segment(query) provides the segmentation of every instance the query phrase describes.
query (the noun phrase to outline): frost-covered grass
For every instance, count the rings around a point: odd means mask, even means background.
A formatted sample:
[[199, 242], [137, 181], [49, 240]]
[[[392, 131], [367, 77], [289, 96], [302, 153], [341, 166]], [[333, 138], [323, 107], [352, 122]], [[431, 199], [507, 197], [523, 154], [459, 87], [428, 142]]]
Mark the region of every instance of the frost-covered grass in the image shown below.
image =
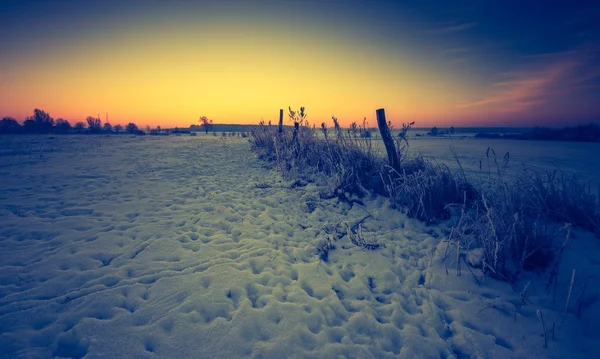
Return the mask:
[[499, 160], [492, 148], [486, 150], [486, 163], [480, 165], [480, 176], [467, 175], [458, 155], [454, 155], [458, 171], [448, 166], [420, 156], [407, 156], [408, 142], [402, 139], [395, 141], [402, 167], [397, 171], [386, 165], [382, 154], [373, 145], [370, 137], [364, 136], [366, 125], [346, 131], [341, 129], [334, 118], [334, 130], [329, 132], [325, 124], [318, 130], [301, 121], [297, 130], [286, 128], [280, 134], [276, 126], [261, 125], [253, 134], [253, 146], [259, 153], [270, 155], [284, 175], [294, 178], [310, 177], [317, 173], [324, 175], [333, 183], [332, 194], [348, 199], [350, 195], [361, 197], [368, 191], [388, 196], [393, 204], [400, 206], [408, 216], [430, 223], [455, 217], [460, 219], [452, 232], [452, 238], [483, 249], [483, 268], [490, 275], [512, 282], [525, 269], [545, 269], [551, 264], [555, 253], [559, 248], [549, 227], [549, 222], [579, 226], [600, 235], [600, 201], [592, 187], [586, 187], [573, 175], [562, 174], [558, 176], [556, 171], [544, 173], [525, 167], [508, 177], [509, 153]]
[[[350, 195], [347, 200], [325, 195], [331, 186], [324, 176], [314, 181], [286, 179], [256, 158], [243, 138], [200, 136], [171, 137], [87, 136], [0, 136], [0, 358], [436, 358], [593, 358], [598, 345], [598, 276], [600, 265], [589, 253], [598, 253], [600, 245], [581, 230], [573, 229], [556, 276], [555, 297], [544, 292], [547, 275], [531, 273], [513, 286], [485, 277], [479, 267], [462, 268], [462, 276], [456, 276], [456, 247], [447, 236], [452, 226], [448, 221], [428, 225], [399, 213], [383, 196], [367, 194], [361, 199]], [[569, 308], [560, 327], [573, 267], [577, 270]], [[537, 310], [541, 311], [548, 330], [548, 350], [544, 346]], [[328, 243], [333, 247], [325, 258], [318, 250]], [[477, 254], [464, 248], [467, 261], [477, 260]], [[365, 250], [364, 244], [376, 245], [376, 250]], [[589, 283], [581, 296], [583, 283]]]

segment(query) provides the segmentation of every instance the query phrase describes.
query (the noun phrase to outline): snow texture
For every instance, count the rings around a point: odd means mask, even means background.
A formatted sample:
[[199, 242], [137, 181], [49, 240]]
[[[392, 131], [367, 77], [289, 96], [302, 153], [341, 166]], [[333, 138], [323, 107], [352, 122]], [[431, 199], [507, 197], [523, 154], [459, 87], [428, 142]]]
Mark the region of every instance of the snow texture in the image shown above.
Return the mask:
[[[556, 302], [543, 290], [547, 275], [530, 273], [515, 287], [490, 279], [484, 279], [478, 269], [462, 267], [462, 276], [457, 276], [454, 256], [443, 259], [448, 243], [444, 242], [445, 224], [428, 227], [389, 207], [385, 198], [367, 197], [363, 206], [319, 197], [323, 187], [317, 183], [291, 183], [283, 180], [250, 152], [247, 140], [209, 137], [49, 136], [0, 136], [0, 358], [528, 358], [592, 358], [598, 352], [598, 276], [600, 264], [598, 240], [578, 230], [562, 264]], [[575, 315], [575, 293], [562, 327], [558, 329], [573, 267], [577, 269], [577, 288], [589, 277], [580, 320]], [[366, 252], [351, 242], [360, 234], [366, 242], [383, 246]], [[541, 309], [549, 335], [546, 350], [536, 309]], [[528, 280], [533, 281], [527, 293], [529, 301], [518, 311], [520, 293]], [[319, 250], [330, 243], [334, 247], [324, 256]], [[478, 287], [470, 270], [483, 285]], [[555, 322], [554, 337], [549, 333]]]

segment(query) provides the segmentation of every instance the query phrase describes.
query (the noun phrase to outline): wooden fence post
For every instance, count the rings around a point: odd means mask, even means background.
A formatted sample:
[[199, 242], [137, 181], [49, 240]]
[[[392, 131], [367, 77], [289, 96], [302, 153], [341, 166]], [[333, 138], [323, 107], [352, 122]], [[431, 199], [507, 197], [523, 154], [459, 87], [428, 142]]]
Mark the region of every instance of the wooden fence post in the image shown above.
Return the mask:
[[299, 133], [300, 128], [299, 127], [299, 123], [295, 121], [294, 126], [293, 138], [294, 152], [295, 156], [298, 156], [300, 148]]
[[400, 163], [398, 155], [393, 138], [389, 130], [386, 119], [385, 114], [385, 110], [382, 108], [376, 110], [376, 114], [378, 127], [387, 152], [389, 164], [396, 171], [400, 172]]
[[279, 116], [279, 133], [281, 134], [283, 131], [283, 109], [280, 109]]

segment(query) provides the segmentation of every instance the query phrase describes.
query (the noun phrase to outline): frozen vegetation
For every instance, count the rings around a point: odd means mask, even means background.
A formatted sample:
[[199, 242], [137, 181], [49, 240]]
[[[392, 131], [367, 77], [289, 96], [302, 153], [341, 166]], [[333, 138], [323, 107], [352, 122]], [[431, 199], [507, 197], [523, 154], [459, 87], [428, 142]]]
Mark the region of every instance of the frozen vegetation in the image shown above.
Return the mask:
[[[457, 216], [428, 225], [393, 208], [388, 198], [370, 193], [361, 199], [327, 196], [332, 183], [317, 175], [313, 181], [290, 179], [251, 152], [247, 139], [206, 136], [189, 137], [75, 136], [0, 136], [0, 358], [542, 358], [595, 358], [598, 351], [600, 241], [589, 232], [560, 223], [546, 229], [559, 249], [564, 244], [555, 284], [548, 293], [549, 270], [525, 271], [511, 284], [482, 273], [481, 250], [462, 243], [463, 252], [455, 251], [456, 242], [449, 239]], [[467, 164], [479, 149], [464, 153], [467, 142], [455, 145]], [[441, 152], [430, 153], [422, 146], [421, 153], [438, 157]], [[536, 148], [530, 158], [540, 158]], [[525, 162], [514, 153], [512, 159]]]

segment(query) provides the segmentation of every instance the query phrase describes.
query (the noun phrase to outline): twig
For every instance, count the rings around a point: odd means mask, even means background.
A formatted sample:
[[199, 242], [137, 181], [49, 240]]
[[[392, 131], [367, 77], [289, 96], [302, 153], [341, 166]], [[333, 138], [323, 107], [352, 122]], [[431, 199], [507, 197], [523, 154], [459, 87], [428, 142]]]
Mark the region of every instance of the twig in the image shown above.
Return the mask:
[[372, 214], [369, 214], [362, 219], [356, 223], [351, 227], [351, 230], [354, 231], [367, 219], [373, 216], [370, 215]]
[[583, 305], [586, 287], [589, 280], [589, 277], [588, 280], [585, 281], [582, 287], [582, 290], [577, 300], [577, 310], [576, 314], [577, 318], [580, 318]]
[[526, 292], [531, 283], [531, 281], [529, 281], [526, 285], [523, 290], [520, 294], [520, 298], [518, 308], [519, 312], [522, 307], [528, 300], [531, 302], [527, 297], [526, 294]]
[[448, 249], [450, 245], [451, 244], [455, 244], [448, 240], [444, 241], [447, 242], [447, 246], [446, 248], [444, 257], [441, 260], [441, 262], [444, 262], [447, 257], [451, 255], [454, 250], [454, 248], [449, 252], [448, 253]]
[[467, 262], [466, 261], [465, 257], [462, 257], [463, 260], [466, 266], [470, 272], [473, 276], [478, 286], [482, 286], [481, 284], [474, 273], [471, 269]]
[[544, 319], [543, 320], [543, 315], [540, 309], [538, 309], [537, 308], [536, 313], [541, 322], [542, 327], [543, 331], [544, 343], [544, 348], [548, 348], [547, 336]]
[[460, 240], [458, 240], [456, 246], [457, 244], [457, 269], [456, 267], [457, 276], [461, 276], [461, 268], [460, 264], [461, 264], [460, 258], [461, 258], [460, 244]]
[[562, 315], [561, 322], [559, 326], [559, 330], [561, 328], [565, 318], [569, 304], [575, 279], [576, 270], [574, 268], [572, 271], [572, 275], [570, 284], [568, 294], [566, 301], [564, 310]]
[[432, 248], [431, 253], [429, 265], [430, 268], [432, 265], [434, 254], [436, 249], [434, 248]]

